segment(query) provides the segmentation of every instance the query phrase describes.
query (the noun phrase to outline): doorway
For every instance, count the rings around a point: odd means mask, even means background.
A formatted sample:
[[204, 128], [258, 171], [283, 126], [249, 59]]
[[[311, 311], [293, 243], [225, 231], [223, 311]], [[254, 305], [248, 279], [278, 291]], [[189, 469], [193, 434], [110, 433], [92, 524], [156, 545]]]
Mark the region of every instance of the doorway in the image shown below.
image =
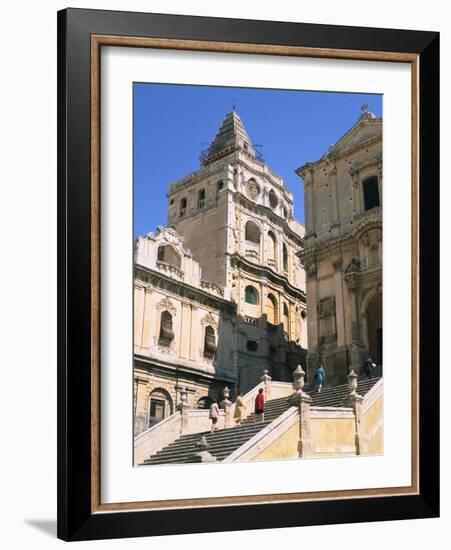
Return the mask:
[[368, 344], [369, 354], [374, 363], [378, 365], [382, 365], [383, 349], [383, 338], [382, 315], [382, 293], [378, 293], [372, 298], [367, 307]]

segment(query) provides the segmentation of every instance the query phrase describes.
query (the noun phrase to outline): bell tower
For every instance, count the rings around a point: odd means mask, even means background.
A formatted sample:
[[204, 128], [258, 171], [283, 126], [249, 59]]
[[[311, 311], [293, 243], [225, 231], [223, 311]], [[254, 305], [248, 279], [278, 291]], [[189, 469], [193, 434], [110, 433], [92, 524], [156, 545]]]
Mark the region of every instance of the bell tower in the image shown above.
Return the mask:
[[303, 249], [304, 227], [293, 216], [293, 195], [285, 186], [282, 178], [273, 172], [257, 152], [238, 113], [232, 111], [227, 114], [207, 150], [200, 155], [201, 166], [198, 170], [171, 184], [168, 193], [168, 224], [184, 237], [186, 246], [202, 267], [202, 278], [207, 283], [215, 283], [227, 288], [237, 308], [238, 321], [236, 361], [242, 374], [241, 387], [249, 387], [257, 382], [263, 368], [267, 368], [278, 379], [291, 380], [291, 370], [304, 361], [302, 348], [306, 347], [305, 276], [297, 254]]

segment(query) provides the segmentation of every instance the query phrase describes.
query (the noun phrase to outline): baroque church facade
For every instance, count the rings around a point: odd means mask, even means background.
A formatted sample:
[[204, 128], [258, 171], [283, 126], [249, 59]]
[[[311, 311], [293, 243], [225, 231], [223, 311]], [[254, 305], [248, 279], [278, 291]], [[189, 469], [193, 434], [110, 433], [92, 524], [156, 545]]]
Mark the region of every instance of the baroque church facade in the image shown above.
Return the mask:
[[316, 162], [303, 165], [296, 171], [304, 183], [305, 225], [305, 247], [300, 254], [305, 268], [308, 318], [308, 353], [307, 357], [308, 379], [312, 380], [314, 371], [321, 362], [324, 366], [328, 383], [343, 382], [352, 367], [357, 373], [368, 356], [378, 365], [382, 365], [382, 119], [377, 117], [363, 105], [362, 114], [352, 128]]
[[136, 240], [134, 263], [134, 386], [135, 435], [173, 413], [178, 407], [207, 408], [213, 398], [221, 401], [229, 392], [247, 391], [259, 382], [263, 370], [267, 370], [274, 380], [292, 381], [292, 373], [298, 364], [306, 365], [307, 331], [305, 277], [301, 256], [304, 246], [304, 227], [293, 217], [293, 195], [285, 186], [282, 178], [273, 172], [258, 155], [238, 114], [233, 112], [227, 114], [209, 148], [201, 157], [200, 169], [171, 184], [168, 191], [168, 226]]

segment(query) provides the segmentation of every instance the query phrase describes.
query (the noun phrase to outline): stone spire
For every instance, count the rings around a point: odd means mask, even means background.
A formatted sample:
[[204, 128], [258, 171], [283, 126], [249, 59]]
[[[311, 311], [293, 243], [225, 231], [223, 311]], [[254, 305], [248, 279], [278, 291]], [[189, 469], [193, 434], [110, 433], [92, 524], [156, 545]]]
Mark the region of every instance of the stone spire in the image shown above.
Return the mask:
[[201, 158], [202, 165], [206, 165], [215, 160], [237, 150], [242, 150], [246, 152], [250, 155], [255, 158], [255, 150], [239, 115], [234, 110], [226, 115], [216, 135], [208, 149]]

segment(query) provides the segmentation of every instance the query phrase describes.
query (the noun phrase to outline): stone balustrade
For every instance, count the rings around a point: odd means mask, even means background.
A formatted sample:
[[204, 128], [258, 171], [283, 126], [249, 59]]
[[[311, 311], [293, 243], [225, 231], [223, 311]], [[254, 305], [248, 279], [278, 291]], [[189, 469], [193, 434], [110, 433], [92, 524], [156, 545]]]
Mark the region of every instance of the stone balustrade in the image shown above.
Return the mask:
[[220, 286], [214, 282], [201, 280], [200, 283], [200, 287], [204, 289], [214, 293], [222, 297], [224, 296], [224, 289]]
[[180, 269], [175, 266], [174, 265], [159, 261], [157, 261], [156, 265], [159, 270], [168, 274], [171, 276], [175, 276], [179, 279], [183, 280], [183, 273]]

